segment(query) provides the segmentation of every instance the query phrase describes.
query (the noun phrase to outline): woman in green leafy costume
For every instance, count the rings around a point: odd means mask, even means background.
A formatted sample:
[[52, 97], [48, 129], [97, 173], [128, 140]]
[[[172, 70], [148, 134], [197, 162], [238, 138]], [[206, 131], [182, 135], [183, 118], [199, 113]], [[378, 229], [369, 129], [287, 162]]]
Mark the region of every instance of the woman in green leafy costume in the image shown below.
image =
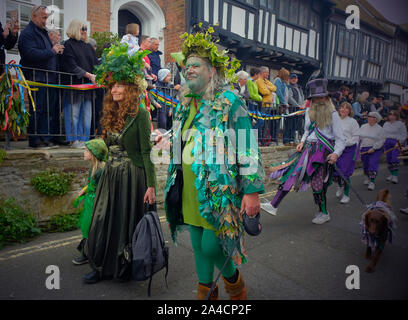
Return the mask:
[[101, 121], [103, 136], [109, 151], [108, 158], [95, 193], [92, 221], [88, 239], [88, 258], [93, 271], [87, 274], [83, 278], [84, 283], [91, 284], [106, 279], [131, 280], [131, 240], [137, 224], [143, 216], [146, 202], [153, 204], [155, 200], [155, 188], [156, 184], [155, 169], [150, 157], [152, 146], [150, 141], [151, 129], [151, 123], [148, 111], [141, 107], [141, 96], [147, 85], [142, 71], [143, 67], [143, 58], [148, 52], [139, 51], [132, 56], [128, 56], [126, 47], [119, 44], [104, 51], [101, 65], [96, 68], [97, 82], [108, 87], [104, 102]]
[[[187, 87], [180, 104], [176, 108], [170, 152], [170, 161], [165, 191], [165, 208], [173, 239], [176, 240], [177, 232], [184, 227], [189, 228], [194, 253], [197, 275], [199, 280], [197, 298], [202, 300], [209, 292], [213, 282], [214, 266], [221, 270], [231, 251], [234, 260], [229, 260], [222, 274], [226, 290], [232, 299], [246, 299], [246, 287], [242, 276], [236, 267], [246, 261], [246, 253], [243, 244], [243, 238], [239, 236], [243, 230], [243, 211], [252, 217], [260, 211], [260, 204], [258, 194], [264, 192], [263, 179], [264, 174], [257, 142], [252, 130], [251, 123], [244, 101], [231, 91], [231, 85], [227, 86], [239, 65], [238, 61], [229, 59], [225, 51], [220, 52], [212, 39], [213, 28], [209, 28], [205, 34], [183, 35], [184, 41], [182, 49], [184, 55], [185, 75]], [[175, 183], [177, 174], [180, 174], [182, 168], [183, 183], [180, 206], [170, 202], [169, 192]], [[211, 299], [218, 299], [218, 286], [212, 293]], [[181, 153], [182, 140], [186, 145]]]
[[82, 233], [82, 240], [77, 249], [81, 252], [81, 255], [72, 261], [76, 265], [81, 265], [88, 262], [88, 258], [85, 249], [92, 218], [92, 213], [96, 189], [107, 159], [108, 151], [106, 144], [102, 139], [95, 139], [85, 142], [86, 149], [84, 151], [84, 161], [91, 161], [92, 165], [89, 171], [88, 179], [88, 183], [86, 187], [82, 189], [77, 199], [75, 200], [74, 205], [76, 208], [82, 202], [84, 202], [83, 208], [78, 222], [78, 226]]

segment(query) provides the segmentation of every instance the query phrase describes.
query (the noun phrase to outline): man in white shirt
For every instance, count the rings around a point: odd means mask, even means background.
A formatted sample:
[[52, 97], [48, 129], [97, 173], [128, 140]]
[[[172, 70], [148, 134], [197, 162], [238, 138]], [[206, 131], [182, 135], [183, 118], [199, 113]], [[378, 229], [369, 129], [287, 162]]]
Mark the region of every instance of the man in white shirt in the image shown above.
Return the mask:
[[305, 191], [310, 183], [312, 188], [315, 202], [319, 207], [319, 212], [312, 221], [314, 224], [322, 224], [330, 220], [330, 216], [327, 210], [326, 195], [327, 189], [330, 184], [333, 171], [333, 166], [343, 151], [346, 144], [340, 118], [328, 96], [327, 85], [328, 81], [325, 79], [316, 79], [311, 81], [307, 84], [310, 94], [311, 104], [305, 115], [305, 132], [300, 143], [295, 150], [298, 152], [290, 156], [289, 160], [276, 166], [271, 167], [272, 172], [271, 177], [273, 179], [282, 176], [280, 185], [277, 193], [271, 204], [273, 208], [272, 214], [276, 213], [277, 208], [282, 200], [293, 186], [296, 191], [300, 190]]

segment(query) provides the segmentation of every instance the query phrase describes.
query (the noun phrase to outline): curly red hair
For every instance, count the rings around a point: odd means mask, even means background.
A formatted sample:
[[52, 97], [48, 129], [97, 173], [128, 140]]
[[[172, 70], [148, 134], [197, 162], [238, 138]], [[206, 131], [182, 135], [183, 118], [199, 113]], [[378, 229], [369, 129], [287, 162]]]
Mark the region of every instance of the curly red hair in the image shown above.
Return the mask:
[[112, 96], [111, 91], [113, 85], [109, 87], [109, 89], [105, 96], [103, 106], [103, 113], [101, 119], [102, 132], [102, 136], [105, 137], [108, 131], [118, 133], [124, 128], [126, 119], [129, 115], [133, 117], [137, 115], [139, 110], [140, 98], [142, 91], [138, 86], [130, 84], [120, 84], [125, 86], [124, 97], [124, 101], [120, 105], [114, 101]]

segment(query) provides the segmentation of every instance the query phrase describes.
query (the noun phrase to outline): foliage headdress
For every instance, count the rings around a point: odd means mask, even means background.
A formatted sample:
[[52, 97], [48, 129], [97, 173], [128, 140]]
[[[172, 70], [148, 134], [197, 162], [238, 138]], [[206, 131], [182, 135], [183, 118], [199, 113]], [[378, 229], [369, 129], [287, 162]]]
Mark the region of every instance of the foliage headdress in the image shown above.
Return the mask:
[[139, 86], [145, 88], [147, 84], [144, 79], [144, 72], [143, 74], [144, 62], [143, 58], [151, 52], [147, 50], [137, 52], [131, 56], [128, 55], [128, 46], [116, 43], [110, 47], [105, 49], [102, 56], [102, 61], [101, 65], [95, 67], [96, 82], [102, 85], [109, 85], [115, 83], [123, 83], [134, 84]]
[[[185, 65], [189, 56], [194, 55], [208, 59], [213, 67], [215, 67], [219, 76], [233, 83], [236, 71], [240, 66], [240, 61], [234, 58], [231, 59], [227, 54], [229, 50], [219, 50], [216, 45], [219, 41], [214, 39], [212, 35], [215, 30], [210, 26], [205, 33], [199, 32], [192, 34], [185, 33], [180, 37], [185, 40], [182, 45], [182, 53], [184, 56], [184, 63]], [[198, 27], [202, 29], [202, 23], [199, 23]]]

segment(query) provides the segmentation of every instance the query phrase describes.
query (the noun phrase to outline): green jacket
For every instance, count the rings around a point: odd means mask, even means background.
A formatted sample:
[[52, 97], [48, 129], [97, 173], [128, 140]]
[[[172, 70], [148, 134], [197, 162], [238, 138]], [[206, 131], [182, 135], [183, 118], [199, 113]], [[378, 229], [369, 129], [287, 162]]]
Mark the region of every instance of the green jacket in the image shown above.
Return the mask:
[[[198, 192], [199, 210], [200, 215], [214, 228], [226, 255], [234, 248], [238, 235], [243, 229], [242, 217], [240, 211], [242, 199], [245, 194], [258, 193], [264, 193], [264, 187], [263, 183], [264, 173], [257, 141], [253, 133], [250, 119], [244, 101], [231, 91], [226, 90], [217, 93], [212, 101], [201, 99], [201, 106], [193, 121], [196, 131], [193, 138], [194, 142], [191, 147], [191, 154], [195, 160], [192, 165], [192, 170], [195, 176], [195, 186]], [[174, 183], [177, 173], [177, 153], [173, 149], [181, 140], [181, 132], [190, 112], [190, 104], [186, 105], [179, 104], [176, 109], [173, 122], [174, 126], [170, 154], [170, 163], [168, 169], [168, 175], [164, 192], [165, 199], [169, 190]], [[165, 200], [165, 209], [173, 240], [176, 240], [176, 235], [182, 226], [178, 219], [181, 209], [168, 206]], [[233, 257], [237, 265], [247, 261], [245, 251], [241, 242]], [[224, 154], [217, 154], [215, 147], [217, 141], [224, 141]]]
[[128, 126], [134, 118], [130, 117], [126, 118], [125, 126], [126, 130], [123, 134], [122, 142], [132, 163], [136, 166], [145, 169], [147, 187], [156, 187], [156, 182], [155, 167], [151, 160], [150, 155], [152, 148], [152, 144], [150, 140], [151, 130], [151, 124], [149, 112], [145, 109], [139, 108], [139, 111], [135, 119], [129, 127]]
[[249, 92], [249, 96], [251, 100], [258, 102], [262, 102], [262, 97], [259, 93], [258, 91], [258, 87], [256, 83], [250, 79], [247, 80], [247, 85]]

